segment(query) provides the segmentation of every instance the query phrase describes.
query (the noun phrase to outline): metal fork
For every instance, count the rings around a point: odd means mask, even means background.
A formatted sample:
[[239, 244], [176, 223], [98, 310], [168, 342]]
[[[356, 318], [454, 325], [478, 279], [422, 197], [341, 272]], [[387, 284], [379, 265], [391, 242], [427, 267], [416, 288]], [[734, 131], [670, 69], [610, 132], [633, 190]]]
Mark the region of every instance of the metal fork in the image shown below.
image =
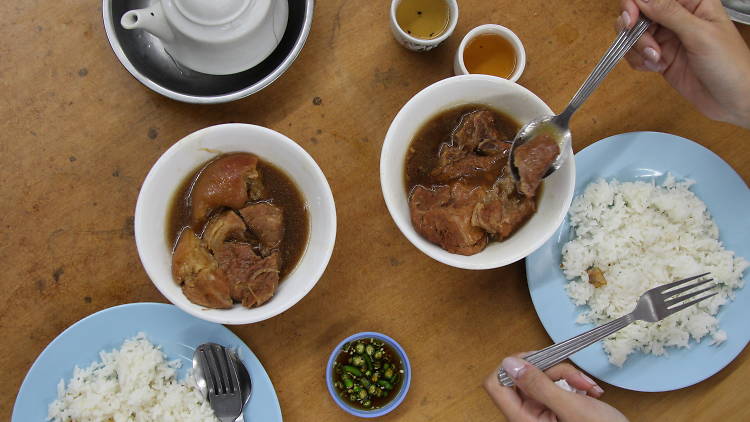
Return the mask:
[[[694, 291], [689, 291], [710, 282], [711, 278], [702, 280], [689, 284], [693, 280], [699, 279], [711, 273], [705, 273], [649, 289], [640, 297], [634, 310], [630, 313], [565, 341], [553, 345], [525, 357], [526, 361], [543, 371], [561, 362], [571, 355], [588, 346], [624, 328], [636, 320], [651, 322], [657, 322], [679, 311], [696, 304], [717, 294], [716, 292], [700, 297], [696, 297], [714, 288], [716, 284]], [[498, 380], [503, 385], [509, 387], [514, 385], [513, 381], [501, 367], [497, 374]]]
[[202, 375], [205, 380], [208, 401], [218, 419], [223, 422], [233, 422], [242, 413], [244, 401], [242, 397], [238, 371], [235, 360], [230, 355], [231, 351], [218, 344], [212, 343], [206, 343], [201, 345], [196, 349], [194, 357], [202, 371]]

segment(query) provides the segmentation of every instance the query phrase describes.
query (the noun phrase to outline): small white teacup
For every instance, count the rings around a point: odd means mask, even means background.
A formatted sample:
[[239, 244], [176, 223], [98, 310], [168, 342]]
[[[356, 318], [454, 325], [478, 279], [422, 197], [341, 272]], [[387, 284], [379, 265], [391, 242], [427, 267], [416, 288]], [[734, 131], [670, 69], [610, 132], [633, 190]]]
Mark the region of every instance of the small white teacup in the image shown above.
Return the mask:
[[464, 63], [464, 52], [469, 42], [479, 35], [490, 34], [501, 36], [509, 42], [513, 48], [516, 60], [516, 64], [512, 74], [507, 79], [513, 82], [517, 81], [524, 71], [526, 62], [526, 55], [524, 47], [518, 36], [511, 30], [503, 26], [495, 24], [484, 24], [474, 28], [467, 33], [462, 40], [456, 52], [454, 59], [454, 72], [455, 76], [471, 74]]
[[449, 37], [453, 32], [457, 24], [459, 11], [457, 1], [455, 0], [433, 0], [445, 2], [449, 9], [449, 18], [447, 26], [439, 37], [428, 39], [415, 37], [407, 33], [399, 24], [397, 20], [397, 9], [399, 5], [403, 0], [392, 0], [390, 12], [390, 24], [392, 32], [395, 38], [401, 45], [410, 50], [420, 52], [429, 51], [436, 47]]

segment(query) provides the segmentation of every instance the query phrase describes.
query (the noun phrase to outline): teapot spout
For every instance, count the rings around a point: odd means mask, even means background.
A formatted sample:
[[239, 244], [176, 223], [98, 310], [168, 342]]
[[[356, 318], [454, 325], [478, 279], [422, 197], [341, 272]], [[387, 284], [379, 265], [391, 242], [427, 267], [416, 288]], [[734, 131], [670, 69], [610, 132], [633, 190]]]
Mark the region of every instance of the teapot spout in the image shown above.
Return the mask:
[[163, 41], [169, 42], [174, 39], [174, 34], [165, 17], [161, 2], [158, 2], [147, 8], [131, 10], [122, 15], [121, 22], [122, 27], [126, 29], [143, 29], [152, 34]]

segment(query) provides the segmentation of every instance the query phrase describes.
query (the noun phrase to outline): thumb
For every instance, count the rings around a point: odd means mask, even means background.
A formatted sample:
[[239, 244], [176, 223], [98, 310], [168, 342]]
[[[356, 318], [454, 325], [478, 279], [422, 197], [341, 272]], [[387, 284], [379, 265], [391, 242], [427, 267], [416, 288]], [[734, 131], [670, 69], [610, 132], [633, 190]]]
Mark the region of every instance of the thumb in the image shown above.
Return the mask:
[[506, 357], [502, 363], [502, 367], [513, 380], [518, 388], [528, 397], [542, 404], [564, 420], [585, 420], [578, 410], [582, 408], [579, 404], [580, 397], [577, 394], [566, 391], [555, 385], [551, 379], [543, 372], [534, 366], [523, 360], [516, 357]]
[[679, 38], [683, 40], [701, 32], [699, 26], [705, 22], [696, 16], [687, 9], [677, 0], [636, 0], [637, 5], [642, 12], [653, 21], [673, 31]]

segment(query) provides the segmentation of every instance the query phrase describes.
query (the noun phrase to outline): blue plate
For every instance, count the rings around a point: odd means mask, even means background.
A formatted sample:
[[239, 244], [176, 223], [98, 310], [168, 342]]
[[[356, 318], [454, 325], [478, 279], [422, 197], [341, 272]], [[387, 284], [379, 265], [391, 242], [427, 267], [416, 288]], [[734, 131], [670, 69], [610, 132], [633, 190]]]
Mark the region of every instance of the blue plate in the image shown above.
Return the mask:
[[[738, 174], [716, 154], [694, 142], [674, 135], [652, 132], [636, 132], [613, 136], [595, 143], [576, 154], [576, 181], [575, 196], [580, 195], [588, 184], [600, 178], [626, 181], [662, 179], [669, 172], [679, 179], [689, 178], [697, 181], [691, 190], [705, 202], [720, 231], [720, 239], [726, 248], [750, 260], [750, 220], [747, 216], [750, 208], [750, 190]], [[631, 390], [653, 392], [680, 389], [697, 383], [715, 374], [731, 362], [745, 347], [750, 339], [747, 323], [750, 319], [750, 289], [744, 288], [737, 291], [736, 299], [721, 308], [719, 314], [720, 326], [728, 335], [728, 340], [718, 346], [709, 346], [710, 338], [699, 343], [691, 342], [689, 348], [668, 348], [668, 355], [659, 357], [638, 353], [630, 354], [622, 369], [610, 364], [600, 344], [592, 345], [572, 356], [573, 362], [592, 375], [610, 384]], [[529, 289], [537, 314], [550, 337], [556, 342], [567, 339], [593, 327], [574, 323], [577, 316], [582, 310], [572, 303], [564, 290], [566, 280], [560, 268], [563, 245], [571, 238], [568, 217], [549, 241], [527, 258], [526, 267]]]
[[94, 361], [99, 359], [99, 351], [119, 348], [125, 339], [135, 336], [139, 332], [144, 332], [149, 341], [161, 347], [169, 360], [180, 359], [183, 363], [177, 377], [182, 378], [192, 366], [192, 357], [195, 347], [206, 342], [214, 342], [237, 349], [240, 358], [246, 366], [252, 379], [252, 390], [250, 399], [244, 409], [245, 421], [281, 422], [282, 418], [279, 404], [271, 381], [257, 358], [245, 344], [226, 327], [195, 318], [171, 305], [152, 303], [134, 303], [108, 308], [82, 319], [67, 329], [48, 345], [33, 364], [22, 384], [15, 403], [12, 416], [12, 422], [45, 421], [49, 404], [57, 398], [57, 385], [61, 379], [69, 380], [73, 373], [74, 366], [87, 367]]

